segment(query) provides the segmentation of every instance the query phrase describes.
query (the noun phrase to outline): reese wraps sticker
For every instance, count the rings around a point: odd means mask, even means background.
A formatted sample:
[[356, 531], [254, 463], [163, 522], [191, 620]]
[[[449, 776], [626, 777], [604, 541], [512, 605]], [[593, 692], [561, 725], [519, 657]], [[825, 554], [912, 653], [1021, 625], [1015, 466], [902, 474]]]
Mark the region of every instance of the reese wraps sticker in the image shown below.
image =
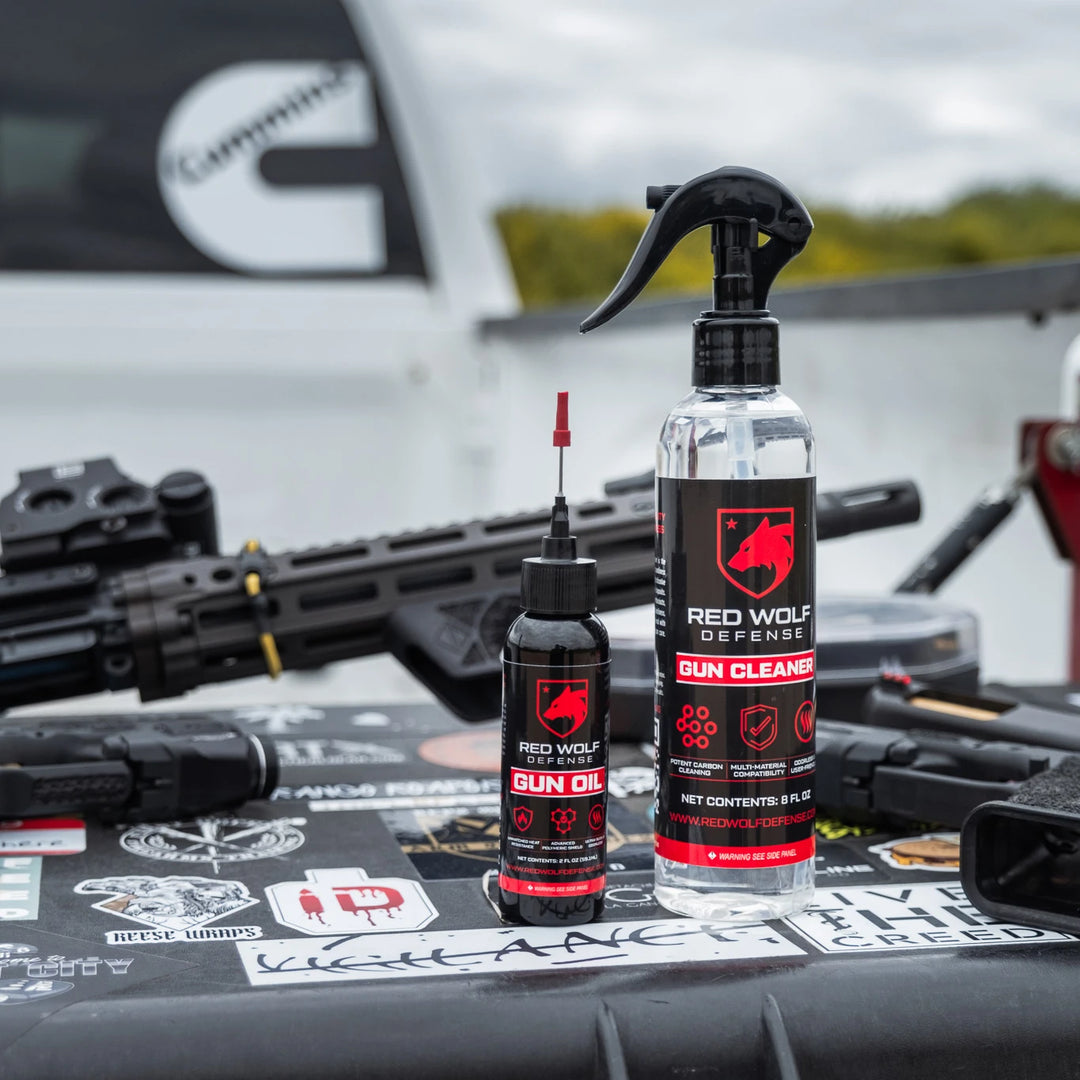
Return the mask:
[[681, 863], [742, 868], [785, 865], [811, 858], [814, 852], [814, 735], [816, 714], [814, 632], [814, 478], [759, 480], [658, 479], [655, 584], [657, 664], [656, 729], [656, 852]]

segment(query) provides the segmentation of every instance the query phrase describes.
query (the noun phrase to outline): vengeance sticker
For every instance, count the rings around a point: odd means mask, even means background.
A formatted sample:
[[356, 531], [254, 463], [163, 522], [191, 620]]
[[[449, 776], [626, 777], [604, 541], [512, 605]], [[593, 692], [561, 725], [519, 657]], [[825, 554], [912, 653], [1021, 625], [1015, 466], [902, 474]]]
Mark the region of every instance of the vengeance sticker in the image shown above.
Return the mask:
[[261, 987], [366, 980], [394, 980], [452, 975], [507, 974], [536, 971], [595, 970], [599, 967], [715, 962], [752, 958], [804, 956], [806, 952], [763, 924], [732, 928], [713, 928], [692, 919], [601, 924], [577, 929], [525, 927], [465, 930], [311, 940], [293, 939], [236, 944], [240, 958], [251, 985]]
[[1000, 922], [978, 911], [967, 899], [959, 882], [951, 881], [938, 884], [877, 885], [872, 887], [828, 890], [818, 889], [809, 909], [782, 921], [819, 949], [826, 953], [867, 952], [995, 945], [1027, 945], [1035, 943], [1073, 942], [1079, 939], [1063, 933]]
[[108, 931], [105, 935], [106, 942], [111, 945], [182, 941], [191, 942], [250, 940], [260, 938], [263, 932], [256, 926], [220, 927], [208, 928], [208, 924], [258, 903], [242, 882], [196, 877], [115, 876], [84, 880], [74, 887], [74, 893], [82, 895], [109, 893], [108, 898], [91, 905], [93, 909], [132, 921], [150, 929]]
[[266, 889], [267, 898], [275, 918], [280, 924], [305, 934], [316, 935], [411, 931], [422, 929], [438, 917], [438, 912], [421, 886], [416, 881], [394, 877], [371, 879], [361, 867], [305, 870], [306, 880], [278, 883]]

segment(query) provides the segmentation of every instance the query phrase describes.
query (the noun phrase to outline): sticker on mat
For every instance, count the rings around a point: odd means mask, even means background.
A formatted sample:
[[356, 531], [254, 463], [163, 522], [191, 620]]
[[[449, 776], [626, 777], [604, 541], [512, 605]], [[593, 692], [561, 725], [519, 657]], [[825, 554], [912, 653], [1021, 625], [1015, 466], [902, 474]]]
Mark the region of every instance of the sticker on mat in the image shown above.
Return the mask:
[[[397, 840], [401, 848], [425, 880], [468, 878], [498, 863], [499, 818], [497, 805], [468, 805], [458, 804], [445, 807], [381, 812], [380, 816]], [[651, 870], [653, 859], [652, 847], [653, 837], [646, 824], [628, 809], [611, 801], [608, 806], [607, 827], [608, 870]]]
[[267, 706], [248, 706], [233, 711], [234, 721], [256, 727], [260, 727], [265, 734], [287, 734], [295, 727], [310, 721], [324, 720], [326, 716], [325, 710], [302, 705], [271, 705]]
[[308, 809], [314, 812], [360, 811], [457, 805], [471, 803], [498, 806], [501, 795], [501, 780], [497, 777], [465, 778], [410, 779], [381, 782], [303, 784], [295, 786], [280, 786], [271, 794], [272, 801], [310, 801]]
[[880, 864], [859, 853], [853, 851], [841, 844], [819, 839], [816, 846], [815, 869], [817, 884], [822, 888], [844, 884], [857, 885], [867, 885], [888, 880], [888, 875]]
[[17, 856], [13, 857], [0, 857], [0, 921], [14, 921], [37, 920], [38, 914], [41, 874], [41, 856]]
[[[0, 1026], [4, 1046], [9, 1049], [22, 1034], [41, 1023], [48, 1015], [75, 1003], [101, 998], [115, 992], [129, 992], [138, 985], [190, 968], [186, 962], [135, 951], [116, 949], [37, 930], [27, 926], [9, 927], [22, 940], [0, 943]], [[77, 1067], [67, 1073], [80, 1073]]]
[[24, 979], [0, 979], [0, 1006], [21, 1004], [59, 995], [74, 989], [74, 983], [60, 980]]
[[875, 854], [887, 865], [895, 869], [942, 872], [955, 876], [960, 866], [960, 834], [955, 832], [924, 834], [920, 836], [898, 839], [869, 847], [869, 851]]
[[478, 730], [440, 735], [427, 740], [418, 747], [418, 755], [429, 763], [453, 769], [499, 773], [501, 769], [501, 728], [496, 726]]
[[652, 767], [636, 766], [625, 766], [608, 770], [608, 793], [615, 798], [625, 798], [641, 795], [652, 795], [654, 790], [654, 771]]
[[818, 889], [808, 910], [786, 918], [784, 922], [823, 952], [841, 953], [1043, 943], [1077, 941], [1073, 935], [1000, 922], [978, 911], [967, 899], [959, 882], [897, 884], [830, 890]]
[[150, 929], [109, 931], [104, 936], [109, 945], [181, 941], [190, 942], [251, 940], [263, 936], [258, 926], [208, 927], [209, 923], [258, 903], [242, 882], [196, 877], [110, 876], [85, 880], [74, 887], [74, 893], [84, 895], [107, 893], [109, 897], [91, 905], [96, 910], [130, 920]]
[[359, 727], [388, 727], [391, 723], [390, 717], [386, 713], [371, 711], [365, 711], [355, 714], [351, 719], [351, 725]]
[[346, 868], [305, 870], [306, 881], [280, 882], [265, 889], [275, 920], [285, 926], [309, 935], [376, 933], [420, 930], [438, 917], [438, 912], [420, 885], [412, 880], [393, 877], [370, 878], [362, 868]]
[[397, 980], [450, 975], [507, 974], [542, 971], [558, 973], [576, 969], [595, 970], [623, 966], [717, 962], [741, 959], [803, 956], [806, 952], [764, 924], [735, 927], [709, 927], [693, 919], [599, 924], [570, 929], [530, 927], [429, 932], [395, 936], [377, 935], [345, 939], [290, 939], [236, 944], [250, 984], [260, 987], [366, 980]]
[[401, 750], [373, 743], [339, 739], [275, 739], [280, 766], [296, 767], [311, 766], [400, 764], [408, 760], [408, 755]]
[[120, 847], [129, 853], [146, 858], [170, 862], [210, 864], [216, 874], [221, 865], [285, 856], [303, 845], [305, 837], [298, 827], [306, 823], [306, 818], [291, 818], [259, 820], [224, 817], [201, 817], [193, 820], [166, 823], [142, 824], [127, 830], [120, 837]]
[[40, 818], [0, 822], [0, 856], [27, 855], [66, 855], [83, 853], [86, 848], [86, 833], [83, 821], [76, 818]]

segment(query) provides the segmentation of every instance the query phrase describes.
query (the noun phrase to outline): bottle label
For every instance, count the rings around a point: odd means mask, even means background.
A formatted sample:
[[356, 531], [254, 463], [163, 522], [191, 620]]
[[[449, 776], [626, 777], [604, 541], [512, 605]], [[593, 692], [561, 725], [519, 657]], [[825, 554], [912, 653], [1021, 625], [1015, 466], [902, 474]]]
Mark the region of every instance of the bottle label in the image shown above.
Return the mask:
[[508, 892], [545, 897], [577, 897], [602, 891], [605, 885], [606, 819], [607, 712], [609, 664], [553, 668], [504, 661], [502, 811], [499, 886]]
[[797, 863], [814, 856], [815, 683], [814, 618], [814, 478], [705, 480], [658, 478], [655, 589], [657, 672], [655, 707], [656, 771], [655, 839], [657, 855], [685, 864], [749, 869]]

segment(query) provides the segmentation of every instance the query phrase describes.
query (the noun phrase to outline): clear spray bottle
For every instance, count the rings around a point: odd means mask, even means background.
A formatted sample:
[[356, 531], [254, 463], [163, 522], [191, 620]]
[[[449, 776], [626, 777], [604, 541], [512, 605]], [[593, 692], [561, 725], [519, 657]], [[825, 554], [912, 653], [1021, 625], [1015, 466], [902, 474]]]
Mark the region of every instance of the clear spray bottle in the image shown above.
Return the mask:
[[711, 226], [714, 261], [714, 306], [693, 323], [693, 391], [675, 406], [660, 431], [656, 466], [656, 799], [654, 811], [656, 897], [671, 911], [703, 919], [751, 921], [774, 918], [805, 908], [812, 896], [814, 875], [814, 474], [814, 442], [805, 414], [779, 388], [778, 322], [766, 311], [768, 291], [781, 268], [805, 246], [813, 224], [803, 204], [774, 178], [747, 168], [726, 167], [676, 187], [648, 188], [647, 205], [655, 212], [624, 275], [606, 301], [580, 326], [584, 333], [613, 318], [635, 298], [679, 240], [701, 226]]

